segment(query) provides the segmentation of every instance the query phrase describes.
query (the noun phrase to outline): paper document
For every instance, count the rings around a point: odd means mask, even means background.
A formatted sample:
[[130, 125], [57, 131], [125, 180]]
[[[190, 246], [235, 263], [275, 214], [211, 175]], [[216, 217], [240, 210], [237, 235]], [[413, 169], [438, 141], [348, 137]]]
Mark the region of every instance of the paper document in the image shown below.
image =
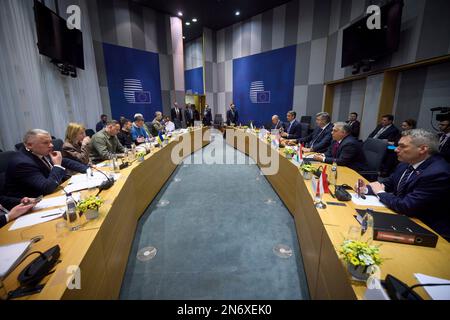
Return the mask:
[[430, 276], [418, 273], [414, 274], [415, 278], [416, 277], [420, 284], [449, 284], [449, 286], [445, 286], [423, 287], [431, 298], [434, 300], [450, 300], [450, 280], [443, 279]]
[[[71, 193], [82, 190], [91, 188], [95, 188], [99, 186], [104, 182], [102, 181], [106, 181], [107, 179], [106, 177], [100, 174], [101, 178], [96, 178], [96, 176], [93, 178], [86, 179], [86, 177], [84, 174], [84, 179], [80, 178], [76, 178], [75, 180], [76, 182], [70, 184], [66, 187], [64, 189], [66, 193]], [[120, 177], [120, 174], [116, 173], [111, 176], [116, 182]], [[61, 192], [64, 193], [64, 191]]]
[[[64, 195], [65, 196], [61, 196], [49, 198], [44, 199], [37, 204], [33, 209], [34, 212], [44, 209], [50, 208], [53, 207], [61, 207], [66, 205], [66, 196]], [[75, 201], [79, 201], [80, 199], [80, 195], [81, 194], [77, 193], [72, 195]]]
[[376, 196], [366, 195], [365, 196], [366, 199], [359, 198], [357, 194], [353, 193], [351, 194], [352, 198], [352, 202], [356, 205], [361, 206], [369, 206], [382, 207], [386, 208], [386, 206], [382, 203], [379, 200]]
[[9, 229], [11, 231], [35, 225], [53, 220], [61, 217], [65, 211], [65, 208], [60, 208], [56, 209], [42, 211], [37, 213], [33, 213], [25, 215], [20, 217], [13, 223]]
[[[88, 181], [91, 180], [104, 180], [107, 178], [99, 172], [93, 172], [92, 176], [89, 176], [89, 179], [86, 174], [78, 174], [71, 177], [68, 183], [71, 184]], [[104, 174], [109, 174], [107, 173], [106, 173]]]
[[31, 245], [31, 241], [22, 242], [1, 246], [0, 247], [0, 278], [3, 278], [7, 276], [22, 259], [25, 255]]

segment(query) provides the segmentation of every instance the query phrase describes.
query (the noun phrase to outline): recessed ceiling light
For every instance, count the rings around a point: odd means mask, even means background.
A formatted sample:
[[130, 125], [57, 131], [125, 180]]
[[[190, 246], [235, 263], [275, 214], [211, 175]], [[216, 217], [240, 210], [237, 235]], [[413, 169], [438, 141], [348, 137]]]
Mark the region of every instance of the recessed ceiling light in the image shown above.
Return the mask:
[[197, 22], [198, 21], [197, 18], [193, 18], [192, 21], [193, 22]]
[[236, 11], [235, 14], [237, 16], [241, 15], [240, 14], [240, 11]]
[[182, 15], [183, 17], [183, 13], [180, 11], [179, 10], [177, 14], [179, 14], [177, 15], [181, 17]]
[[190, 22], [185, 22], [185, 25], [189, 26], [190, 24]]

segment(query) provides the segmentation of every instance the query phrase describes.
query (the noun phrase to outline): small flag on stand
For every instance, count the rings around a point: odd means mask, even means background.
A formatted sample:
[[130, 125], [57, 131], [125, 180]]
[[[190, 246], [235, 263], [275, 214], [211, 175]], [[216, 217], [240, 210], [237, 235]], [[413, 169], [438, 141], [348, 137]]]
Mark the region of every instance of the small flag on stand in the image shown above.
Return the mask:
[[298, 146], [297, 155], [297, 163], [298, 161], [301, 165], [303, 161], [303, 153], [302, 148], [303, 150], [303, 143]]
[[317, 184], [316, 192], [316, 196], [321, 198], [324, 193], [330, 193], [328, 185], [327, 176], [326, 174], [327, 166], [325, 166], [320, 176], [319, 180]]
[[158, 134], [158, 142], [161, 146], [163, 144], [164, 140], [164, 138], [161, 131], [159, 131]]

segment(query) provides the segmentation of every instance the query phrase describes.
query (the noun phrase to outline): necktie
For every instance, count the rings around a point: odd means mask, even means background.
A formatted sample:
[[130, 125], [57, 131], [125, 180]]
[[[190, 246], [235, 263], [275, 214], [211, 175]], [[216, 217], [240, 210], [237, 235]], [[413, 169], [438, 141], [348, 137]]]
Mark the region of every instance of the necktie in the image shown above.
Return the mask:
[[402, 196], [405, 190], [404, 190], [412, 174], [415, 170], [413, 167], [413, 166], [410, 165], [405, 171], [400, 180], [397, 189], [397, 194], [398, 196]]
[[290, 134], [291, 129], [292, 125], [292, 123], [291, 123], [288, 129], [288, 132], [286, 133]]
[[176, 108], [176, 113], [177, 119], [179, 116], [179, 110], [180, 109]]
[[381, 135], [386, 129], [386, 127], [382, 127], [374, 137], [374, 139], [378, 139]]
[[321, 135], [323, 133], [324, 129], [321, 129], [321, 130], [313, 140], [310, 145], [310, 148], [313, 148], [314, 144], [318, 139]]
[[335, 142], [333, 146], [332, 152], [333, 158], [336, 158], [337, 156], [337, 154], [340, 144], [339, 142]]
[[442, 135], [440, 140], [439, 151], [442, 151], [442, 149], [446, 143], [448, 139], [448, 136], [444, 134], [445, 135]]
[[50, 162], [45, 158], [47, 157], [42, 157], [41, 159], [46, 166], [49, 170], [50, 171], [52, 170], [52, 166]]

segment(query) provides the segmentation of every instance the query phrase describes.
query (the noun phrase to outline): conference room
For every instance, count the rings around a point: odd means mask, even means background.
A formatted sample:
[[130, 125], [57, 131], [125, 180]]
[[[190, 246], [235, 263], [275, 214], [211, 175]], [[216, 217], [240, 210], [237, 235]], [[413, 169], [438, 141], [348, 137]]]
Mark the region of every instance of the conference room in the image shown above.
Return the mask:
[[[171, 300], [172, 314], [215, 316], [214, 301], [252, 301], [261, 314], [281, 312], [280, 300], [293, 302], [319, 300], [349, 300], [361, 305], [367, 300], [450, 300], [450, 39], [449, 0], [345, 0], [195, 1], [117, 0], [1, 0], [0, 9], [0, 300]], [[227, 315], [243, 314], [230, 304]], [[197, 301], [204, 301], [205, 309], [192, 309]]]

